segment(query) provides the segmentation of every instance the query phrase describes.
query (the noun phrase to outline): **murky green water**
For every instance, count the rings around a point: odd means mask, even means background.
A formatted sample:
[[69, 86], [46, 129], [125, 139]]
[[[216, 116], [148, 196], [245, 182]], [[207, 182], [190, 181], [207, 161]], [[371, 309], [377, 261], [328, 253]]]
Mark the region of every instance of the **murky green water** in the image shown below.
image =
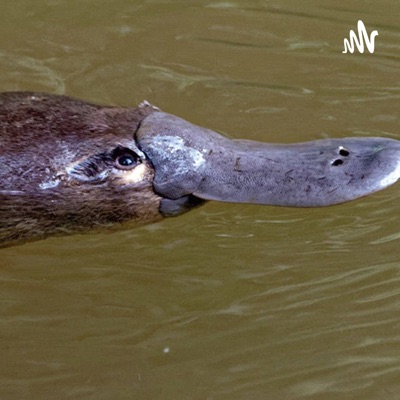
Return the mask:
[[[398, 186], [366, 199], [326, 209], [304, 210], [211, 203], [185, 216], [135, 230], [108, 234], [56, 238], [0, 251], [0, 399], [151, 399], [224, 400], [303, 399], [398, 399], [400, 395], [400, 276]], [[400, 59], [399, 2], [393, 1], [160, 1], [25, 1], [2, 4], [0, 16], [0, 90], [38, 90], [67, 94], [102, 103], [133, 105], [145, 99], [194, 123], [238, 137], [265, 141], [290, 142], [327, 137], [362, 136], [399, 137]], [[356, 25], [361, 18], [369, 31], [377, 29], [375, 54], [342, 54], [343, 40]]]

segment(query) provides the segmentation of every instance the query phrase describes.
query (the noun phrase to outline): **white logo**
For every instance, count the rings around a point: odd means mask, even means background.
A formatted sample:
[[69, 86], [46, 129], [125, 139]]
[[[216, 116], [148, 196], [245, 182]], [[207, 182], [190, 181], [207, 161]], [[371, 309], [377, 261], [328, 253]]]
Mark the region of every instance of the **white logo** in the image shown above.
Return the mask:
[[369, 38], [363, 21], [359, 20], [357, 25], [358, 31], [358, 38], [354, 31], [350, 29], [350, 40], [344, 38], [344, 51], [341, 53], [347, 53], [348, 49], [352, 53], [354, 53], [354, 44], [356, 45], [359, 52], [364, 54], [364, 41], [369, 52], [372, 53], [374, 52], [374, 46], [375, 36], [378, 36], [378, 30], [373, 30]]

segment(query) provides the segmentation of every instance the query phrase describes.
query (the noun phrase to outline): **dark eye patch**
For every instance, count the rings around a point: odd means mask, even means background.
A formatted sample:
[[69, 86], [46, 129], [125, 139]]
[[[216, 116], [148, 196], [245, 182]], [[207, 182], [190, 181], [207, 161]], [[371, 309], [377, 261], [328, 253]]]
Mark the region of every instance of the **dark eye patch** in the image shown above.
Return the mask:
[[76, 164], [68, 170], [68, 173], [78, 180], [85, 181], [95, 181], [100, 180], [105, 177], [101, 174], [103, 174], [113, 162], [113, 160], [108, 153], [100, 153], [89, 157]]
[[80, 180], [80, 181], [95, 182], [101, 181], [107, 178], [110, 170], [114, 167], [123, 170], [130, 170], [136, 167], [141, 161], [140, 157], [133, 151], [127, 148], [119, 146], [112, 150], [112, 151], [100, 153], [90, 156], [68, 169], [68, 173], [76, 179]]

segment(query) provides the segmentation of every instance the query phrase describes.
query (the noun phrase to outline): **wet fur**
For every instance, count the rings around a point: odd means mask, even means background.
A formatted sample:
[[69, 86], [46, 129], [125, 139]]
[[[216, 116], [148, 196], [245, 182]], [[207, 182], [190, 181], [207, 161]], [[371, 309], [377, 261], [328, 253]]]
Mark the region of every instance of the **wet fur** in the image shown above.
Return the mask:
[[145, 105], [136, 109], [115, 107], [103, 107], [67, 97], [33, 93], [0, 93], [0, 246], [6, 246], [50, 236], [110, 227], [115, 224], [140, 224], [152, 222], [162, 218], [159, 212], [160, 197], [154, 194], [152, 185], [153, 173], [151, 163], [146, 160], [147, 173], [142, 181], [132, 184], [124, 184], [120, 181], [113, 179], [97, 182], [82, 182], [73, 179], [65, 173], [68, 167], [96, 154], [101, 154], [118, 146], [132, 146], [134, 142], [134, 134], [143, 118], [155, 111], [153, 107]]

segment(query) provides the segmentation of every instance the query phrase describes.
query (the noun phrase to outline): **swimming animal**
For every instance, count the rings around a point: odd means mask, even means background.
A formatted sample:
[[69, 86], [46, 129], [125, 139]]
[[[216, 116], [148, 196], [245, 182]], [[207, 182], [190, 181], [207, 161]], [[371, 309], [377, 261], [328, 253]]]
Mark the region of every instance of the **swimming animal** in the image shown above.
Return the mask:
[[319, 140], [295, 144], [272, 144], [243, 140], [232, 140], [210, 130], [199, 127], [144, 102], [135, 108], [96, 105], [66, 96], [29, 92], [0, 93], [0, 246], [10, 246], [51, 236], [85, 232], [93, 230], [129, 227], [158, 221], [165, 217], [176, 216], [210, 200], [237, 203], [250, 203], [296, 207], [314, 207], [327, 206], [352, 200], [380, 190], [396, 182], [400, 175], [400, 141], [387, 138], [352, 138]]

